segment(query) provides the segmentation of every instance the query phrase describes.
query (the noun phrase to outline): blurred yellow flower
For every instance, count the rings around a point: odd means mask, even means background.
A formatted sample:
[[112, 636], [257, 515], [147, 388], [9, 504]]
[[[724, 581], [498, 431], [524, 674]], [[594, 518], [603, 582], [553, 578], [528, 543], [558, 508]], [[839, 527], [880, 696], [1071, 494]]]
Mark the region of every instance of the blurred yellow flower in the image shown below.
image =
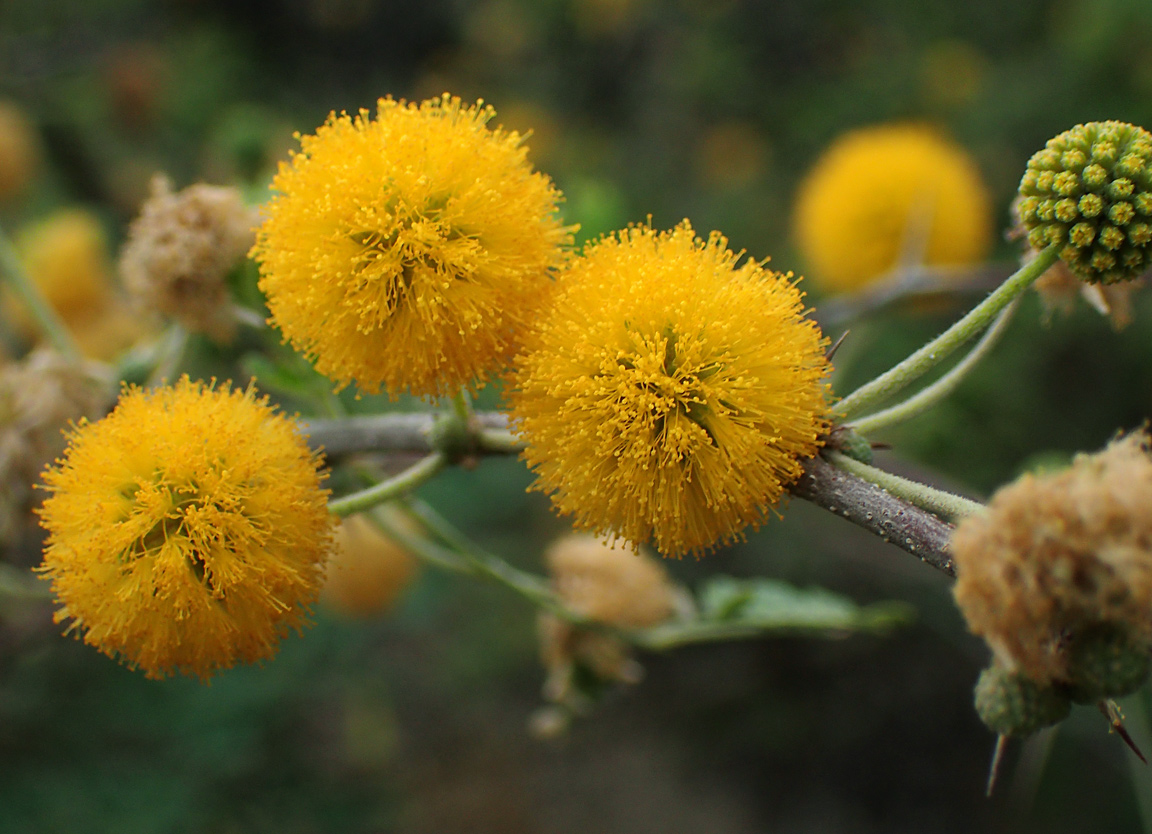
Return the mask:
[[43, 476], [49, 493], [39, 513], [48, 536], [42, 567], [61, 606], [54, 617], [101, 651], [158, 678], [180, 671], [204, 679], [222, 668], [271, 657], [282, 634], [300, 627], [320, 588], [333, 534], [318, 459], [308, 448], [295, 424], [253, 394], [184, 379], [174, 386], [152, 390], [126, 389], [113, 413], [96, 423], [82, 421], [72, 432], [63, 458]]
[[479, 103], [467, 108], [448, 94], [419, 104], [380, 99], [375, 121], [363, 110], [355, 117], [333, 115], [314, 135], [301, 137], [302, 151], [282, 165], [272, 185], [276, 190], [254, 248], [273, 320], [292, 344], [315, 361], [316, 369], [344, 386], [354, 381], [364, 391], [440, 395], [478, 384], [512, 358], [525, 325], [534, 318], [546, 295], [551, 269], [562, 263], [571, 234], [555, 216], [559, 194], [547, 177], [531, 170], [520, 135], [486, 128], [495, 111]]
[[992, 222], [989, 195], [977, 167], [965, 151], [924, 125], [896, 124], [861, 129], [842, 136], [822, 156], [800, 186], [794, 213], [794, 231], [798, 246], [810, 266], [809, 278], [828, 293], [857, 291], [895, 267], [906, 245], [919, 249], [924, 264], [961, 264], [982, 260], [991, 244]]
[[588, 246], [560, 277], [553, 306], [519, 357], [510, 395], [514, 428], [527, 445], [524, 456], [539, 478], [534, 488], [551, 493], [558, 511], [573, 515], [578, 528], [622, 537], [637, 545], [651, 540], [663, 555], [696, 554], [738, 538], [745, 527], [762, 523], [801, 471], [803, 459], [815, 455], [827, 426], [825, 341], [815, 323], [804, 318], [802, 295], [789, 278], [750, 260], [737, 267], [737, 258], [717, 232], [702, 242], [686, 221], [671, 232], [658, 233], [645, 226], [631, 227]]
[[17, 195], [35, 176], [39, 163], [40, 153], [34, 127], [22, 109], [12, 101], [0, 101], [0, 202]]
[[[131, 315], [125, 303], [114, 289], [112, 267], [107, 238], [101, 223], [95, 214], [83, 208], [64, 208], [20, 231], [15, 242], [23, 264], [33, 282], [71, 331], [82, 351], [88, 357], [105, 360], [113, 358], [143, 334], [145, 326], [138, 316]], [[29, 311], [11, 294], [5, 296], [5, 307], [16, 328], [25, 339], [36, 341], [38, 334], [37, 326]]]
[[329, 563], [326, 582], [321, 597], [322, 602], [342, 615], [353, 618], [371, 618], [389, 609], [415, 576], [417, 564], [412, 555], [385, 534], [369, 519], [360, 514], [343, 519], [336, 532], [336, 545]]

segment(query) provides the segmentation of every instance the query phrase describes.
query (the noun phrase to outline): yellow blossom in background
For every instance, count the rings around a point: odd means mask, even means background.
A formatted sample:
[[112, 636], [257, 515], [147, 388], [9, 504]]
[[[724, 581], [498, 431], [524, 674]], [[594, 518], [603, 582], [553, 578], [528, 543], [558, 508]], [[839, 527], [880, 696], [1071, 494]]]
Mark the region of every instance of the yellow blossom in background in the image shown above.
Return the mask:
[[[65, 208], [21, 230], [15, 241], [21, 260], [31, 279], [71, 332], [83, 353], [90, 358], [111, 360], [144, 333], [144, 325], [132, 315], [114, 287], [112, 263], [107, 239], [102, 224], [95, 214], [83, 208]], [[39, 337], [38, 328], [30, 312], [9, 293], [5, 298], [6, 310], [23, 338], [34, 341]]]
[[[112, 291], [112, 267], [107, 238], [100, 220], [90, 211], [80, 208], [65, 208], [57, 211], [36, 223], [22, 229], [17, 236], [16, 244], [24, 266], [46, 300], [70, 326], [91, 316], [105, 306]], [[17, 323], [24, 334], [32, 332], [35, 326], [29, 314], [21, 306]]]
[[418, 104], [380, 99], [375, 120], [364, 109], [355, 117], [333, 115], [314, 135], [301, 137], [302, 150], [280, 168], [253, 253], [259, 265], [273, 320], [293, 346], [314, 360], [317, 370], [344, 386], [354, 381], [364, 391], [437, 395], [480, 384], [488, 374], [504, 366], [517, 349], [521, 333], [543, 304], [550, 282], [550, 270], [563, 262], [570, 233], [555, 216], [559, 194], [547, 177], [531, 170], [520, 135], [486, 127], [495, 111], [479, 103], [469, 107], [447, 95]]
[[329, 564], [321, 601], [334, 611], [351, 618], [369, 618], [380, 614], [391, 607], [416, 574], [417, 564], [414, 557], [377, 527], [372, 521], [360, 514], [343, 519], [336, 532], [336, 544]]
[[184, 379], [174, 386], [152, 390], [126, 389], [114, 411], [101, 421], [77, 425], [61, 460], [43, 476], [49, 493], [39, 513], [48, 535], [42, 570], [61, 606], [54, 617], [82, 635], [86, 642], [155, 678], [179, 672], [206, 678], [222, 668], [271, 657], [282, 634], [300, 627], [319, 591], [333, 531], [317, 457], [310, 451], [296, 425], [253, 394]]
[[897, 124], [860, 129], [842, 136], [822, 156], [799, 187], [794, 214], [794, 233], [798, 246], [810, 266], [809, 278], [829, 294], [856, 291], [892, 270], [908, 246], [928, 265], [965, 264], [983, 259], [992, 241], [992, 218], [989, 194], [975, 163], [965, 151], [925, 125]]
[[34, 127], [22, 109], [12, 101], [0, 101], [0, 202], [18, 195], [34, 177], [39, 166], [39, 146]]
[[514, 429], [527, 444], [524, 456], [539, 478], [534, 488], [550, 493], [559, 512], [574, 515], [577, 528], [622, 537], [635, 544], [652, 541], [663, 555], [696, 554], [740, 537], [745, 527], [762, 523], [802, 469], [802, 460], [815, 454], [827, 425], [825, 341], [816, 325], [805, 318], [802, 295], [789, 278], [748, 260], [741, 265], [718, 232], [702, 242], [686, 221], [672, 231], [661, 234], [645, 226], [631, 227], [590, 245], [560, 277], [552, 307], [518, 359], [510, 396]]

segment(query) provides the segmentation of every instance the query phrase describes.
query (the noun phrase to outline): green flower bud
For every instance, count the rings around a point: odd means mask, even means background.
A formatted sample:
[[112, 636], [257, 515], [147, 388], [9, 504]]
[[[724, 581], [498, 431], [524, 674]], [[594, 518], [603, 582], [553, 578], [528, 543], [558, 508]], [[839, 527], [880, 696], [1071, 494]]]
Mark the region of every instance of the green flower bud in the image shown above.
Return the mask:
[[1152, 213], [1152, 133], [1124, 122], [1111, 121], [1080, 124], [1048, 141], [1046, 148], [1034, 154], [1020, 183], [1020, 215], [1031, 245], [1039, 250], [1053, 243], [1063, 243], [1060, 254], [1071, 270], [1088, 282], [1109, 284], [1131, 279], [1152, 267], [1152, 239], [1147, 222]]
[[1022, 676], [1008, 671], [995, 663], [982, 671], [975, 688], [975, 707], [980, 718], [994, 733], [1006, 736], [1026, 736], [1064, 719], [1070, 713], [1071, 701], [1058, 687], [1043, 687]]
[[1099, 625], [1075, 633], [1065, 647], [1067, 691], [1070, 698], [1077, 703], [1094, 703], [1105, 698], [1121, 697], [1138, 689], [1147, 678], [1152, 667], [1152, 655], [1146, 642], [1133, 639], [1125, 629], [1112, 625]]

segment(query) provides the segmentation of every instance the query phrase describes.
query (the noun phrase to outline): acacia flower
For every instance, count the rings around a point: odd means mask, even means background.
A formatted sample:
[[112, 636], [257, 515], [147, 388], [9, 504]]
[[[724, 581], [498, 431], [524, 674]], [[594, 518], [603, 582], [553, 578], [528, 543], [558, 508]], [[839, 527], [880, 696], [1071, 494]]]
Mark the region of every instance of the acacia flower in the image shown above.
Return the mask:
[[[327, 568], [327, 578], [320, 601], [346, 618], [367, 619], [383, 614], [394, 604], [416, 575], [418, 564], [412, 555], [364, 515], [353, 515], [343, 519], [336, 531], [336, 544]], [[402, 524], [405, 516], [396, 515]]]
[[651, 540], [663, 555], [700, 554], [720, 543], [736, 540], [747, 525], [759, 525], [801, 473], [803, 459], [815, 455], [827, 426], [825, 342], [816, 324], [804, 318], [802, 295], [789, 278], [750, 260], [737, 267], [738, 257], [717, 232], [702, 242], [686, 221], [670, 232], [658, 233], [646, 226], [633, 226], [588, 246], [560, 277], [551, 308], [517, 360], [511, 395], [513, 426], [528, 446], [523, 456], [539, 477], [533, 488], [550, 493], [559, 512], [572, 515], [578, 528], [621, 537], [637, 545]]
[[799, 188], [794, 215], [795, 238], [812, 271], [808, 277], [828, 292], [851, 292], [865, 287], [894, 268], [907, 246], [921, 246], [924, 264], [962, 264], [981, 260], [991, 243], [992, 218], [989, 195], [976, 164], [964, 150], [925, 125], [891, 123], [857, 130], [840, 137], [820, 158]]
[[[16, 247], [31, 280], [68, 327], [85, 356], [105, 360], [113, 359], [144, 333], [141, 324], [129, 311], [114, 287], [112, 266], [107, 238], [100, 220], [93, 212], [80, 208], [65, 208], [21, 230], [16, 239]], [[17, 330], [29, 341], [35, 340], [40, 332], [33, 316], [13, 294], [6, 294], [5, 305]]]
[[273, 182], [275, 191], [251, 254], [258, 260], [272, 318], [293, 346], [314, 360], [317, 370], [344, 386], [354, 381], [364, 391], [437, 395], [480, 384], [487, 374], [504, 366], [517, 349], [519, 335], [541, 306], [553, 268], [561, 264], [571, 232], [555, 216], [560, 195], [546, 176], [531, 169], [520, 134], [486, 127], [495, 112], [480, 102], [467, 108], [448, 94], [418, 104], [380, 99], [376, 120], [364, 109], [355, 117], [333, 115], [314, 135], [300, 138], [302, 150], [281, 166]]
[[333, 532], [317, 457], [310, 451], [294, 423], [249, 391], [206, 385], [183, 378], [174, 386], [154, 390], [126, 389], [113, 413], [96, 423], [81, 421], [72, 432], [63, 458], [43, 476], [50, 494], [39, 512], [48, 536], [42, 567], [61, 606], [54, 617], [101, 651], [157, 678], [181, 671], [205, 679], [221, 668], [271, 657], [282, 634], [300, 627], [320, 588]]

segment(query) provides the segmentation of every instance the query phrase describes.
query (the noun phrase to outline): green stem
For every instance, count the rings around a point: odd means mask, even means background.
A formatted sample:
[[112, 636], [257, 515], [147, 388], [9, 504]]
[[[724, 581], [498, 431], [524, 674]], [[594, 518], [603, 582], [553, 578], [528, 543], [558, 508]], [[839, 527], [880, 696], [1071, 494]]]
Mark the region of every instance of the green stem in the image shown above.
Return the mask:
[[978, 502], [904, 478], [856, 460], [838, 452], [826, 451], [824, 457], [838, 468], [881, 487], [891, 494], [921, 508], [940, 516], [955, 520], [983, 510], [983, 505]]
[[482, 429], [477, 434], [478, 445], [482, 451], [493, 453], [515, 453], [521, 451], [524, 447], [523, 442], [508, 430]]
[[429, 531], [443, 542], [443, 548], [424, 540], [424, 548], [434, 548], [433, 553], [446, 551], [457, 556], [464, 564], [467, 572], [475, 576], [489, 579], [508, 588], [538, 607], [568, 622], [581, 625], [595, 625], [594, 621], [564, 605], [556, 595], [546, 579], [514, 567], [497, 556], [479, 548], [430, 506], [416, 498], [407, 502], [409, 508]]
[[452, 402], [454, 414], [461, 424], [470, 428], [473, 411], [469, 395], [464, 389], [460, 389], [454, 396]]
[[970, 371], [989, 353], [1006, 329], [1018, 304], [1018, 299], [1004, 309], [968, 355], [937, 380], [903, 402], [886, 409], [850, 422], [848, 426], [860, 434], [866, 435], [910, 419], [930, 409], [956, 389]]
[[77, 345], [66, 325], [47, 301], [25, 269], [14, 247], [6, 234], [0, 230], [0, 272], [19, 299], [25, 304], [43, 335], [53, 347], [68, 359], [78, 360], [82, 357]]
[[[826, 626], [813, 626], [807, 627], [783, 624], [778, 621], [766, 622], [746, 621], [714, 621], [694, 619], [676, 620], [642, 629], [625, 631], [622, 636], [633, 645], [651, 651], [660, 651], [691, 644], [784, 635], [807, 634], [825, 635], [837, 630]], [[904, 605], [879, 603], [861, 609], [857, 614], [856, 621], [846, 628], [883, 632], [910, 621], [909, 611]]]
[[982, 302], [948, 329], [900, 363], [839, 401], [835, 408], [846, 418], [890, 397], [921, 376], [986, 327], [998, 313], [1058, 260], [1059, 244], [1052, 244], [1011, 276]]
[[396, 498], [414, 489], [429, 480], [447, 465], [447, 457], [439, 452], [434, 452], [402, 472], [369, 488], [329, 501], [328, 508], [333, 515], [342, 517], [366, 510], [385, 501]]

